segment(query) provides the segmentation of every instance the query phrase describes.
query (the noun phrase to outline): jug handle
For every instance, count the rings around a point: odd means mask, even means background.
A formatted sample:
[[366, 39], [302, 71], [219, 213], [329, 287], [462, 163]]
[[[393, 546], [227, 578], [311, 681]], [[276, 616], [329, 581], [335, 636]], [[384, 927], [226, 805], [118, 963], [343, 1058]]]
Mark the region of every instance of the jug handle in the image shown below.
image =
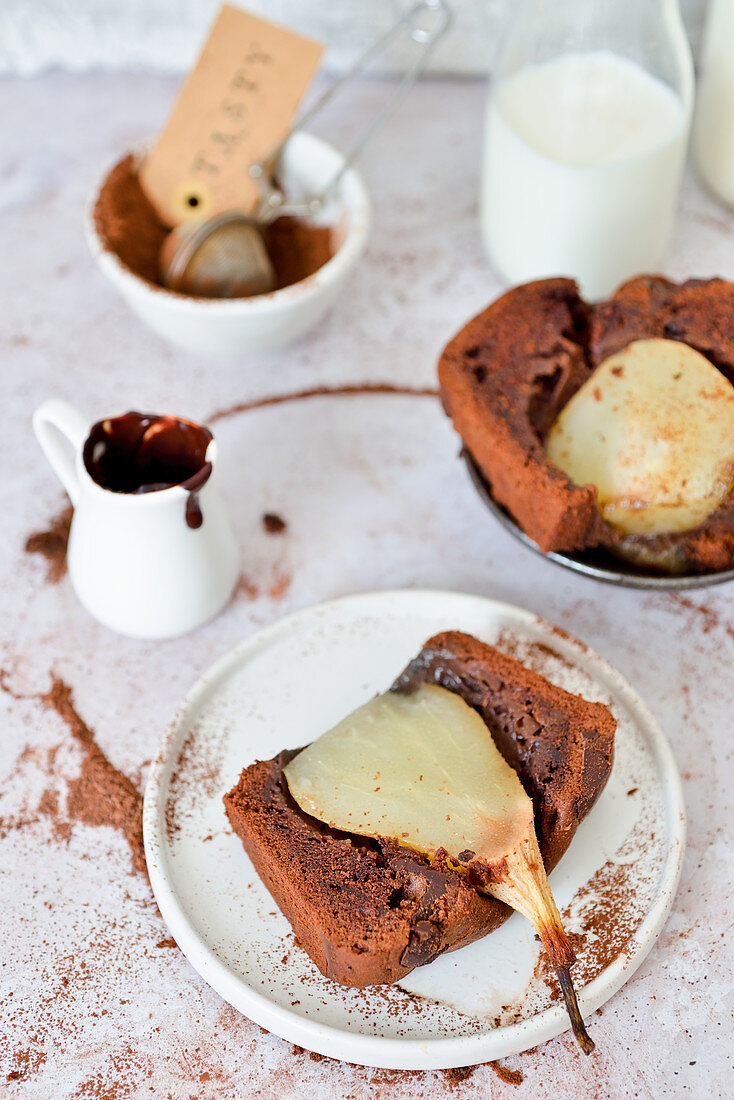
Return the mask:
[[33, 428], [37, 439], [48, 461], [62, 483], [74, 505], [78, 502], [80, 488], [79, 481], [75, 466], [77, 454], [80, 452], [89, 431], [89, 422], [79, 411], [66, 402], [58, 399], [48, 399], [33, 414]]

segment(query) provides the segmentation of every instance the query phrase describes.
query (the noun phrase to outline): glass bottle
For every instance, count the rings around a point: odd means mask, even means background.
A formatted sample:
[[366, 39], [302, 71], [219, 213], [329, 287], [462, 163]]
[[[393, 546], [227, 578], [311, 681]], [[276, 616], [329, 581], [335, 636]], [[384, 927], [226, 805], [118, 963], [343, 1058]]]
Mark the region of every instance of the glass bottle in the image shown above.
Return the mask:
[[702, 178], [711, 191], [729, 205], [734, 206], [734, 0], [711, 0], [708, 10], [701, 59], [701, 74], [697, 101], [694, 142], [697, 167]]
[[503, 43], [490, 92], [487, 114], [480, 208], [482, 239], [497, 269], [510, 284], [559, 274], [577, 279], [584, 295], [593, 300], [608, 296], [625, 278], [657, 269], [671, 235], [689, 131], [693, 92], [692, 58], [676, 0], [523, 0]]

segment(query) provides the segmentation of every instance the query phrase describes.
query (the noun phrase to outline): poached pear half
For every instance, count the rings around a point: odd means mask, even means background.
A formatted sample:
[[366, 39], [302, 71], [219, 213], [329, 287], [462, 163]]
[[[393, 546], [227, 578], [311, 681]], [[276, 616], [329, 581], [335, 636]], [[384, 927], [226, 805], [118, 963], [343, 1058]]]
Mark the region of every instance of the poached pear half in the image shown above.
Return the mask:
[[432, 859], [439, 857], [459, 872], [469, 872], [476, 888], [499, 899], [526, 916], [536, 928], [556, 972], [576, 1039], [587, 1055], [595, 1048], [583, 1024], [569, 972], [575, 957], [550, 890], [536, 836], [532, 804], [515, 773], [501, 755], [481, 717], [461, 697], [439, 686], [423, 684], [410, 694], [388, 692], [374, 697], [300, 752], [284, 768], [291, 795], [306, 813], [341, 831], [382, 839], [391, 839]]
[[654, 536], [674, 534], [694, 528], [716, 510], [731, 490], [734, 479], [734, 387], [708, 359], [682, 341], [654, 338], [635, 341], [601, 363], [560, 412], [546, 439], [546, 455], [577, 485], [595, 485], [599, 512], [610, 525], [627, 536]]

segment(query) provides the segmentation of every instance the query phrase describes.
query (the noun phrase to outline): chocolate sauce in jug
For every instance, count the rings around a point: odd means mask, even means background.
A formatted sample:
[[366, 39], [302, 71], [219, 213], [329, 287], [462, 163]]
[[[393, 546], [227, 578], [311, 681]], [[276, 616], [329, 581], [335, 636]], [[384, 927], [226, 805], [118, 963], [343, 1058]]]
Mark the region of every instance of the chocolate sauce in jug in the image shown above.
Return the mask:
[[131, 411], [123, 415], [99, 421], [93, 425], [84, 446], [83, 457], [85, 466], [92, 479], [102, 488], [119, 493], [139, 494], [153, 492], [179, 486], [187, 492], [185, 515], [187, 525], [192, 528], [199, 528], [204, 522], [197, 495], [212, 473], [212, 465], [205, 457], [213, 436], [207, 429], [193, 422], [173, 417]]

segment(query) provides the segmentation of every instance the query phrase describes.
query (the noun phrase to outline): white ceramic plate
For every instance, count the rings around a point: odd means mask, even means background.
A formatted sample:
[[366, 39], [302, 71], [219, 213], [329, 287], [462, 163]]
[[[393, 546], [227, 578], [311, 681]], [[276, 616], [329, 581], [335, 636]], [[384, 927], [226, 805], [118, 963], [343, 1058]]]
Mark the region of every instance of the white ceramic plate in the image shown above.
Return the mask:
[[[151, 882], [162, 915], [185, 956], [206, 981], [233, 1006], [275, 1034], [318, 1053], [376, 1067], [426, 1069], [462, 1066], [508, 1056], [554, 1037], [569, 1027], [529, 924], [516, 913], [493, 935], [411, 972], [399, 985], [352, 991], [322, 977], [294, 940], [289, 925], [260, 881], [224, 815], [221, 796], [234, 785], [242, 766], [311, 740], [391, 681], [434, 632], [459, 628], [512, 653], [564, 688], [610, 704], [618, 721], [613, 772], [605, 790], [550, 879], [568, 931], [584, 935], [573, 974], [586, 1020], [635, 972], [659, 934], [671, 906], [680, 872], [685, 836], [684, 806], [679, 776], [667, 742], [649, 711], [626, 681], [594, 652], [526, 611], [483, 598], [445, 592], [399, 591], [353, 596], [303, 611], [263, 630], [216, 663], [187, 695], [163, 739], [147, 783], [144, 808], [145, 845]], [[603, 1040], [592, 1019], [591, 1034]]]

